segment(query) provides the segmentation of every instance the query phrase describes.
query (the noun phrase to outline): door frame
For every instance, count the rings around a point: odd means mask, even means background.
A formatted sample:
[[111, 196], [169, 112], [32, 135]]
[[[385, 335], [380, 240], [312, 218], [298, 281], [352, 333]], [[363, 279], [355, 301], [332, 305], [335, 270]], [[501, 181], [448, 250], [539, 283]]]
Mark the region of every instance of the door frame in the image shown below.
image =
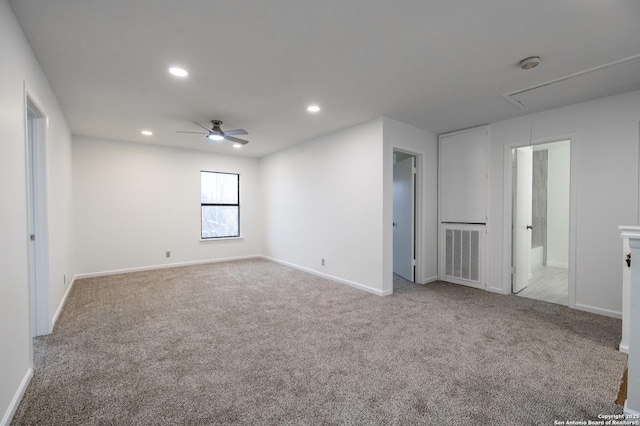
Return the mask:
[[502, 243], [503, 251], [503, 294], [512, 294], [511, 290], [513, 243], [513, 177], [512, 158], [511, 153], [513, 149], [568, 140], [570, 141], [570, 196], [569, 219], [568, 288], [568, 307], [575, 308], [576, 302], [576, 276], [577, 220], [577, 187], [579, 148], [578, 138], [576, 134], [571, 134], [558, 135], [505, 144], [503, 154], [504, 165], [503, 196], [503, 239]]
[[[47, 116], [36, 97], [29, 91], [25, 82], [24, 89], [24, 114], [25, 148], [28, 230], [27, 240], [34, 233], [36, 241], [28, 243], [29, 268], [28, 272], [29, 278], [30, 317], [32, 337], [51, 333], [51, 325], [49, 319], [49, 260], [48, 239], [47, 160], [46, 137], [48, 122]], [[33, 180], [33, 192], [31, 183]]]
[[[423, 190], [422, 179], [422, 175], [423, 159], [422, 155], [404, 147], [393, 145], [392, 152], [399, 152], [410, 155], [414, 157], [414, 164], [416, 171], [414, 177], [414, 255], [415, 261], [414, 274], [414, 283], [423, 284], [422, 271], [422, 229], [423, 225], [421, 220], [423, 208], [421, 195]], [[393, 264], [393, 248], [391, 251], [391, 267]], [[392, 209], [392, 219], [393, 217], [393, 207]], [[391, 284], [393, 290], [393, 281]]]

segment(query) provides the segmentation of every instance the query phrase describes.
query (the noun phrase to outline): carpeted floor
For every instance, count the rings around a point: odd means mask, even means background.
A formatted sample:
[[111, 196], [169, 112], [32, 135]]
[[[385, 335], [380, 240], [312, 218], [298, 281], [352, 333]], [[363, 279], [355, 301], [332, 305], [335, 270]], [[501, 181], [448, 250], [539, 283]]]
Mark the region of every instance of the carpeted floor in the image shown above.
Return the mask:
[[16, 425], [198, 425], [217, 424], [276, 425], [335, 424], [435, 424], [506, 425], [553, 424], [554, 420], [594, 420], [600, 414], [622, 413], [614, 402], [627, 357], [616, 350], [620, 337], [621, 321], [529, 299], [500, 295], [441, 282], [422, 286], [396, 280], [394, 296], [380, 297], [260, 259], [256, 259], [78, 280], [52, 335], [35, 339], [35, 374], [12, 423]]

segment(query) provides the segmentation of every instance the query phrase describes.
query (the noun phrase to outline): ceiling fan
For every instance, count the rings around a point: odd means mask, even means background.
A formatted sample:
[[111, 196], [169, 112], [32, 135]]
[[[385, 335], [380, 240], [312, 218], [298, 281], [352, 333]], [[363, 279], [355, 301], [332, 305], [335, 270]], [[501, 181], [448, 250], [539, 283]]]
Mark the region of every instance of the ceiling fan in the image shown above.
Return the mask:
[[236, 129], [224, 131], [221, 128], [222, 121], [218, 120], [211, 120], [212, 128], [210, 129], [201, 123], [193, 122], [208, 132], [207, 133], [186, 131], [176, 131], [179, 133], [199, 134], [204, 135], [208, 143], [214, 143], [226, 140], [238, 143], [244, 145], [245, 145], [250, 141], [233, 137], [236, 135], [248, 135], [247, 131], [243, 129]]

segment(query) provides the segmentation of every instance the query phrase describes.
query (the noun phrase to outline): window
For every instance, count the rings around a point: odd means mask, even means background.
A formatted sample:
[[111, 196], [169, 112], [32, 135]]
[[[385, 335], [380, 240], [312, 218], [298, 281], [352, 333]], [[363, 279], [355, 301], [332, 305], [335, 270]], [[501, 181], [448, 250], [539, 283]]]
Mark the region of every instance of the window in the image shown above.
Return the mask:
[[239, 202], [239, 174], [225, 173], [201, 171], [201, 239], [240, 237]]

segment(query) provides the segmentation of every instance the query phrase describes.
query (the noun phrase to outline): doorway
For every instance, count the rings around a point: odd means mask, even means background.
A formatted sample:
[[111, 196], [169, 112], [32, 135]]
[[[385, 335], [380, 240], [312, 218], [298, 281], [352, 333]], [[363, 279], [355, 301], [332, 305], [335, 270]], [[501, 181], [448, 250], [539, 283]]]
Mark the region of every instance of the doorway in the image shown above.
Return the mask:
[[393, 171], [393, 260], [394, 288], [399, 281], [397, 277], [409, 282], [415, 282], [416, 268], [416, 189], [417, 179], [416, 156], [405, 152], [394, 150], [393, 155], [394, 160]]
[[512, 257], [512, 293], [520, 296], [568, 306], [569, 300], [570, 177], [570, 140], [560, 141], [512, 149], [513, 172]]
[[46, 117], [33, 99], [26, 95], [26, 138], [27, 160], [29, 243], [29, 281], [31, 333], [32, 337], [50, 333], [50, 328], [48, 317], [48, 248], [46, 184], [46, 148], [45, 144], [46, 126]]

